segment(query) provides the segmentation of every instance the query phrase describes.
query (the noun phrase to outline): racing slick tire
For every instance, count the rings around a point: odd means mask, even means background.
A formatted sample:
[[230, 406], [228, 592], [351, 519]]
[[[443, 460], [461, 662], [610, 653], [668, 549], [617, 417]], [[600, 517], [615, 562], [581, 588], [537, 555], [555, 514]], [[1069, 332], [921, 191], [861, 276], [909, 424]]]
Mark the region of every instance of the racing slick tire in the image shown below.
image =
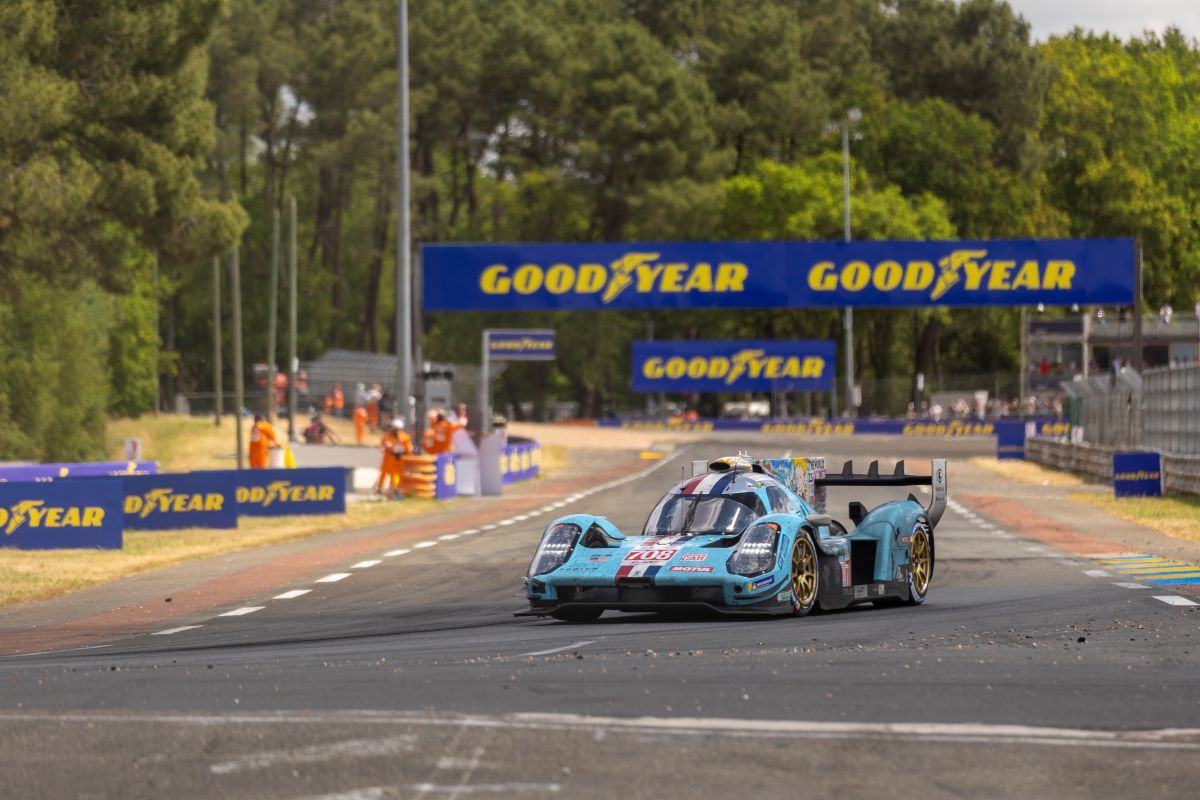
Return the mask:
[[793, 616], [802, 617], [807, 616], [816, 609], [820, 585], [820, 568], [815, 544], [811, 532], [801, 528], [793, 545], [790, 562], [790, 583], [792, 610]]
[[933, 531], [926, 521], [919, 519], [912, 532], [910, 539], [910, 565], [908, 571], [908, 585], [909, 595], [907, 605], [921, 605], [926, 598], [934, 571], [934, 548]]
[[596, 621], [603, 615], [603, 608], [586, 607], [570, 607], [557, 609], [551, 612], [551, 616], [558, 620], [571, 623], [588, 623]]

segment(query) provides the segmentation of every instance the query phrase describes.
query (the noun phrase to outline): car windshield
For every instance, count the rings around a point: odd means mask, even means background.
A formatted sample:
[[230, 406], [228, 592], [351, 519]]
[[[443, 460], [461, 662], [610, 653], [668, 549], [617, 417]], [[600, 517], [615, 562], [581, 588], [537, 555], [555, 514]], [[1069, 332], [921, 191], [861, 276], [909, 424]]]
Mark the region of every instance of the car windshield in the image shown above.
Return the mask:
[[672, 494], [665, 496], [651, 513], [644, 530], [644, 535], [731, 533], [739, 533], [751, 522], [766, 511], [761, 500], [754, 491], [724, 495], [692, 495]]

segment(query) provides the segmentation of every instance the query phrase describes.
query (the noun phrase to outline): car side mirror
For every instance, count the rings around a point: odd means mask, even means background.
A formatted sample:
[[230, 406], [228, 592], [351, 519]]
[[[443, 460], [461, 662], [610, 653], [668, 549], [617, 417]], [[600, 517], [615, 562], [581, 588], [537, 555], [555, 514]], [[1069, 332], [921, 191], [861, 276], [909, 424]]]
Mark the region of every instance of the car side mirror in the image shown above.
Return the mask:
[[830, 527], [833, 521], [831, 516], [827, 514], [814, 513], [806, 516], [806, 521], [815, 527]]

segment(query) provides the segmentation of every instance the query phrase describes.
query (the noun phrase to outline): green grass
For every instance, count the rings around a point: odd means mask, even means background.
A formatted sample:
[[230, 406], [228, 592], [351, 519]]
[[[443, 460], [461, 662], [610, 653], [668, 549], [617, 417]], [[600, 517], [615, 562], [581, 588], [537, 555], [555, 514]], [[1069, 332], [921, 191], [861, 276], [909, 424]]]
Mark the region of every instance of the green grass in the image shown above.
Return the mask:
[[1111, 495], [1092, 492], [1071, 492], [1067, 499], [1095, 507], [1115, 517], [1148, 527], [1173, 538], [1200, 544], [1200, 498], [1173, 496], [1157, 498], [1117, 498]]

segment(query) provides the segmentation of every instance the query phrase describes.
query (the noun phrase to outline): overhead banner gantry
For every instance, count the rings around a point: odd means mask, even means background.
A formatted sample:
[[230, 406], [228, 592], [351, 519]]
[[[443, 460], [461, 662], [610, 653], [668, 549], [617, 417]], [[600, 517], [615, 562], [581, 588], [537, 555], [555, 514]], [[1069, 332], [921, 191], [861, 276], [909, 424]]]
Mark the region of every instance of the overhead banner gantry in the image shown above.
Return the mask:
[[1135, 248], [1133, 239], [1033, 239], [978, 241], [740, 242], [661, 242], [566, 244], [439, 244], [423, 246], [424, 306], [426, 311], [717, 308], [888, 307], [1023, 305], [1128, 305], [1134, 300]]

